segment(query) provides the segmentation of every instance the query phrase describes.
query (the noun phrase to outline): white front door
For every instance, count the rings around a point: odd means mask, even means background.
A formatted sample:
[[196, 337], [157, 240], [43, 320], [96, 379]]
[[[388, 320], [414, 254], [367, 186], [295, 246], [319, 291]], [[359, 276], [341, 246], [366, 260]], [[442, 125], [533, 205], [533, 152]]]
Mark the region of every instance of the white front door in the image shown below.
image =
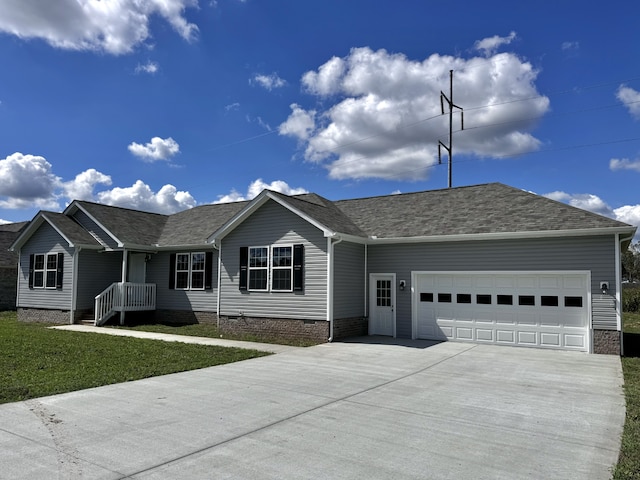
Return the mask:
[[370, 274], [370, 302], [369, 335], [376, 335], [395, 336], [395, 274]]
[[145, 263], [146, 254], [142, 253], [129, 253], [128, 270], [128, 281], [132, 283], [146, 283], [146, 261]]

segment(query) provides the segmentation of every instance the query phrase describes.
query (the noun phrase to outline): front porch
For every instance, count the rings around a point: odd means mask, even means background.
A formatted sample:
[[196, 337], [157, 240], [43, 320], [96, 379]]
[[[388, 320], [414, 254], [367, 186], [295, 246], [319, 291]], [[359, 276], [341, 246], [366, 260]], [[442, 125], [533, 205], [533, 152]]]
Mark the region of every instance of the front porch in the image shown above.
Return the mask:
[[120, 313], [120, 324], [124, 324], [125, 316], [125, 312], [138, 311], [151, 311], [156, 309], [156, 284], [150, 283], [116, 282], [95, 297], [94, 316], [94, 325], [98, 326], [102, 325], [113, 316]]

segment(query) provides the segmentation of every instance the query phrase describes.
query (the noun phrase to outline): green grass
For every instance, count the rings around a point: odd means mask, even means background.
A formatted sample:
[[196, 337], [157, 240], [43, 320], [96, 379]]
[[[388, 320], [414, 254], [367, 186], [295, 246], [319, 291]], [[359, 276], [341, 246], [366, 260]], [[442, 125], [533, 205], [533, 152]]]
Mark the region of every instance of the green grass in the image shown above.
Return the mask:
[[23, 323], [17, 321], [15, 312], [0, 312], [0, 403], [19, 401], [94, 387], [212, 366], [263, 356], [267, 353], [244, 349], [174, 343], [104, 335], [53, 330], [46, 327], [51, 325]]
[[622, 363], [624, 378], [624, 386], [626, 401], [626, 418], [622, 440], [619, 461], [614, 471], [613, 480], [635, 480], [640, 479], [640, 313], [624, 312], [625, 352], [626, 356], [622, 358]]
[[185, 325], [171, 324], [139, 324], [115, 328], [120, 328], [151, 332], [204, 337], [211, 338], [223, 338], [231, 340], [236, 340], [276, 344], [280, 344], [292, 346], [304, 347], [316, 345], [321, 342], [304, 339], [287, 339], [278, 337], [274, 337], [245, 334], [221, 334], [215, 325], [211, 324], [189, 324]]

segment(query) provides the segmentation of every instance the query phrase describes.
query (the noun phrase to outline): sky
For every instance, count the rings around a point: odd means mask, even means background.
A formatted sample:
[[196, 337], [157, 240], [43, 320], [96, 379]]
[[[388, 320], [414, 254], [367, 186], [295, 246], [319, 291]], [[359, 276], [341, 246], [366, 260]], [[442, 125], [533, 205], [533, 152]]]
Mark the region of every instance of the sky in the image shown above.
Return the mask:
[[[499, 182], [640, 226], [640, 107], [640, 3], [617, 0], [602, 3], [565, 0], [526, 2], [496, 0], [432, 2], [415, 0], [0, 0], [0, 223], [30, 220], [39, 210], [62, 211], [74, 198], [168, 214], [203, 204], [251, 199], [266, 187], [289, 195], [312, 192], [334, 200], [447, 188], [450, 167], [453, 187]], [[453, 102], [452, 164], [446, 148], [449, 144], [449, 102]], [[450, 90], [450, 70], [453, 74], [453, 96]]]

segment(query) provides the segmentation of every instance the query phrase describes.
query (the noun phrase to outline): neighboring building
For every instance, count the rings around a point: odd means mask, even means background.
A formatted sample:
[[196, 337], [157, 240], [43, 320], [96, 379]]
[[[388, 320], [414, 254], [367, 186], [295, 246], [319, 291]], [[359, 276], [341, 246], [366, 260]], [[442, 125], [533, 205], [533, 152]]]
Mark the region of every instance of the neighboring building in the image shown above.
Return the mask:
[[15, 310], [16, 306], [16, 302], [18, 262], [18, 255], [8, 250], [11, 245], [18, 237], [21, 232], [29, 222], [21, 222], [19, 223], [0, 224], [0, 311], [11, 310]]
[[637, 231], [632, 226], [498, 183], [484, 185], [333, 202], [314, 194], [290, 196], [266, 190], [250, 202], [208, 205], [166, 216], [75, 200], [63, 213], [39, 212], [12, 247], [20, 253], [18, 318], [27, 321], [75, 322], [88, 313], [100, 324], [114, 314], [145, 310], [159, 321], [216, 323], [222, 331], [241, 331], [328, 340], [363, 334], [442, 340], [452, 340], [620, 354], [621, 349], [620, 254]]

